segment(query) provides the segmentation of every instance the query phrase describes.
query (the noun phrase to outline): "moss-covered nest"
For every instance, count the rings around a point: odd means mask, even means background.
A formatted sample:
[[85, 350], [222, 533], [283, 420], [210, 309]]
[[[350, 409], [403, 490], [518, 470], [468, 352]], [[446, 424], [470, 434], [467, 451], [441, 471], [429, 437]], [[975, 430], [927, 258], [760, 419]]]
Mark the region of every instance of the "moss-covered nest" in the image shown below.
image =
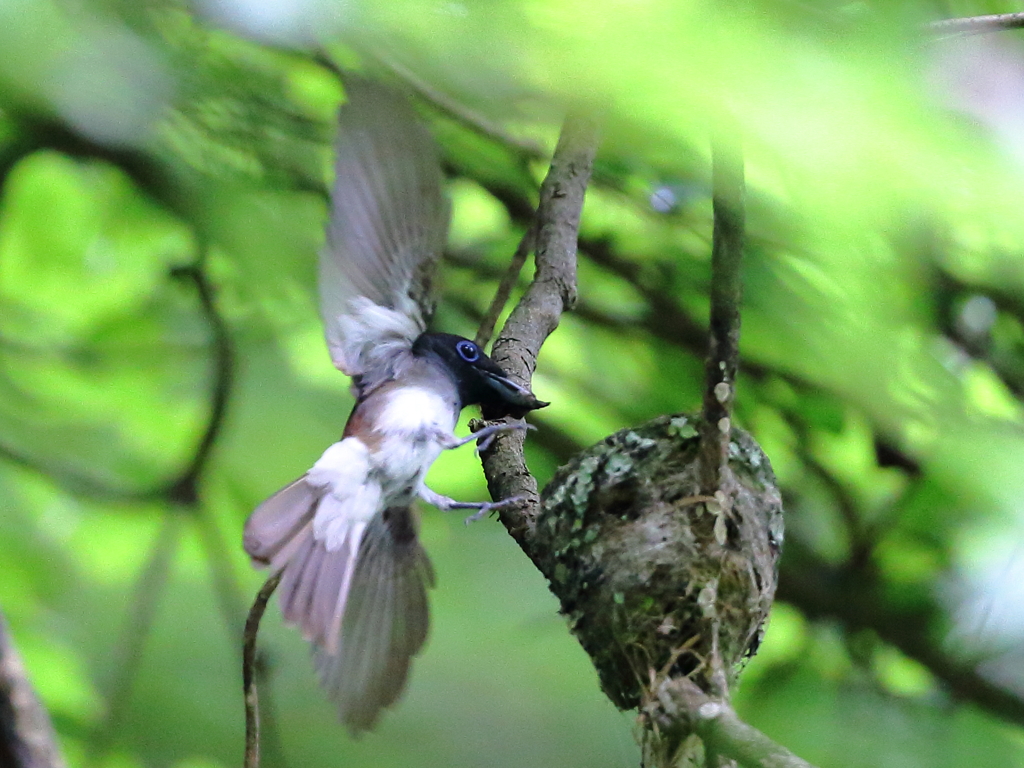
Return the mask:
[[684, 415], [660, 417], [640, 427], [622, 430], [581, 453], [559, 470], [543, 492], [536, 534], [537, 563], [548, 578], [575, 635], [593, 659], [605, 693], [623, 710], [639, 706], [652, 673], [688, 674], [707, 691], [712, 644], [717, 633], [718, 652], [730, 681], [740, 661], [755, 651], [774, 596], [783, 528], [781, 499], [769, 461], [749, 434], [733, 428], [730, 445], [730, 466], [716, 501], [700, 496], [697, 478], [698, 419]]

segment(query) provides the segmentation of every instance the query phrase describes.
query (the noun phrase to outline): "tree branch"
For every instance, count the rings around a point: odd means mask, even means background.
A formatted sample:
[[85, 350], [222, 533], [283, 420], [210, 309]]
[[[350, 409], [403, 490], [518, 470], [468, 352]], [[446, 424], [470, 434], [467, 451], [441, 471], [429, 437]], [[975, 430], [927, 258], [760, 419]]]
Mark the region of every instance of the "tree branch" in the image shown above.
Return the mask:
[[133, 489], [113, 487], [85, 476], [80, 476], [59, 467], [47, 465], [19, 452], [14, 448], [0, 443], [0, 458], [48, 478], [57, 485], [72, 494], [104, 502], [122, 504], [137, 504], [163, 501], [186, 506], [194, 506], [198, 501], [198, 483], [224, 422], [232, 388], [234, 367], [234, 347], [225, 322], [216, 307], [214, 290], [203, 269], [205, 246], [196, 263], [188, 266], [177, 267], [171, 271], [171, 277], [190, 281], [197, 291], [201, 312], [210, 328], [212, 339], [213, 386], [211, 391], [209, 416], [188, 463], [170, 479], [150, 488]]
[[[190, 514], [200, 527], [200, 534], [207, 534], [199, 501], [198, 484], [223, 425], [233, 383], [234, 351], [226, 323], [216, 307], [213, 288], [204, 271], [206, 248], [204, 244], [195, 263], [172, 270], [171, 277], [191, 281], [197, 292], [201, 311], [210, 328], [212, 339], [213, 386], [210, 395], [210, 409], [206, 424], [188, 463], [178, 474], [152, 495], [173, 505], [165, 514], [164, 525], [153, 546], [150, 557], [139, 578], [133, 595], [131, 612], [115, 657], [118, 661], [111, 690], [108, 714], [90, 748], [90, 761], [98, 760], [106, 753], [119, 727], [125, 711], [159, 596], [166, 585], [170, 568], [180, 540], [183, 512]], [[214, 585], [219, 594], [224, 582], [214, 573]], [[216, 552], [209, 553], [213, 565]], [[204, 536], [204, 543], [210, 545], [209, 536]]]
[[961, 36], [1005, 31], [1024, 28], [1024, 12], [1014, 12], [1016, 13], [997, 14], [939, 20], [929, 23], [928, 28], [945, 36]]
[[4, 616], [0, 612], [0, 764], [6, 768], [65, 768], [66, 764], [61, 754], [49, 716], [33, 690], [22, 661], [10, 637]]
[[[529, 386], [541, 346], [558, 324], [562, 312], [572, 309], [576, 299], [576, 256], [579, 225], [586, 187], [590, 177], [598, 142], [598, 125], [593, 117], [571, 113], [565, 120], [549, 171], [542, 185], [534, 228], [536, 233], [535, 252], [536, 271], [533, 281], [511, 314], [494, 344], [492, 358], [515, 380]], [[536, 482], [526, 466], [523, 454], [523, 432], [501, 435], [482, 456], [485, 475], [493, 498], [523, 497], [524, 503], [503, 508], [499, 519], [532, 560], [530, 541], [539, 497]]]
[[[701, 490], [704, 495], [713, 495], [722, 487], [722, 473], [727, 466], [732, 412], [739, 355], [741, 281], [740, 270], [743, 250], [745, 217], [744, 204], [744, 173], [742, 156], [737, 148], [727, 144], [737, 138], [728, 134], [715, 143], [712, 152], [714, 230], [713, 235], [710, 301], [709, 346], [706, 364], [701, 427], [700, 470]], [[726, 130], [734, 130], [730, 122]]]
[[[800, 541], [791, 537], [788, 545], [789, 556], [783, 559], [778, 598], [792, 604], [813, 620], [838, 620], [850, 630], [868, 629], [878, 633], [882, 640], [924, 665], [957, 699], [975, 704], [1012, 723], [1024, 723], [1024, 699], [982, 677], [974, 664], [957, 658], [937, 644], [932, 631], [944, 611], [934, 600], [923, 614], [892, 602], [888, 585], [877, 580], [871, 584], [847, 580], [843, 566], [831, 566], [800, 555]], [[587, 321], [632, 335], [643, 331], [694, 356], [703, 354], [707, 331], [673, 297], [653, 280], [647, 280], [639, 263], [618, 250], [613, 240], [580, 237], [580, 255], [631, 285], [649, 306], [640, 321], [620, 317], [582, 301], [576, 309]], [[548, 450], [561, 462], [585, 447], [558, 427], [539, 419], [539, 429], [530, 435], [533, 443]], [[819, 385], [796, 374], [751, 360], [744, 360], [744, 374], [759, 379], [782, 379], [794, 388], [798, 397], [821, 390]], [[897, 466], [912, 477], [922, 471], [913, 458], [885, 441], [878, 425], [874, 424], [880, 466]], [[514, 221], [528, 225], [524, 212], [529, 200], [514, 190], [496, 187], [485, 178], [472, 177], [503, 204]], [[491, 279], [498, 277], [492, 268], [455, 251], [446, 256], [461, 267], [473, 269]], [[991, 286], [968, 286], [972, 290], [991, 296], [996, 303], [1013, 298], [1008, 294], [998, 297], [993, 295]], [[479, 309], [462, 306], [470, 317], [480, 318]], [[1005, 308], [1024, 319], [1024, 309]], [[784, 488], [784, 496], [792, 497], [796, 488]], [[456, 300], [450, 296], [446, 300], [451, 304]]]
[[704, 743], [707, 753], [733, 759], [746, 766], [769, 768], [812, 768], [811, 764], [798, 757], [737, 717], [731, 707], [708, 696], [687, 677], [664, 677], [656, 687], [654, 698], [645, 708], [645, 714], [664, 731], [682, 729], [681, 737], [695, 732]]
[[245, 625], [243, 636], [243, 665], [242, 669], [246, 727], [244, 761], [244, 768], [258, 768], [260, 755], [259, 713], [258, 696], [256, 683], [258, 670], [257, 639], [260, 622], [270, 598], [280, 582], [283, 571], [279, 571], [270, 577], [259, 591], [249, 612]]
[[535, 238], [535, 228], [531, 225], [526, 231], [521, 239], [506, 271], [501, 280], [490, 305], [479, 325], [474, 341], [481, 348], [486, 347], [491, 338], [497, 321], [518, 281], [520, 273], [533, 246]]

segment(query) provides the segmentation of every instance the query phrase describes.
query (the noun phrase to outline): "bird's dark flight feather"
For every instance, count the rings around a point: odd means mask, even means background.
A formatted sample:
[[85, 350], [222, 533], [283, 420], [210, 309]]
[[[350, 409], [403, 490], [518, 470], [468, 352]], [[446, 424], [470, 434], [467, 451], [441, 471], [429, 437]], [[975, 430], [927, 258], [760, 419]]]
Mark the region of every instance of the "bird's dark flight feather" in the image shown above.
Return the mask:
[[450, 209], [443, 187], [443, 178], [436, 145], [405, 99], [379, 85], [350, 75], [345, 81], [346, 102], [340, 109], [330, 216], [326, 245], [320, 255], [321, 308], [327, 341], [335, 365], [368, 388], [394, 373], [395, 366], [426, 326], [433, 309], [429, 280], [446, 241]]

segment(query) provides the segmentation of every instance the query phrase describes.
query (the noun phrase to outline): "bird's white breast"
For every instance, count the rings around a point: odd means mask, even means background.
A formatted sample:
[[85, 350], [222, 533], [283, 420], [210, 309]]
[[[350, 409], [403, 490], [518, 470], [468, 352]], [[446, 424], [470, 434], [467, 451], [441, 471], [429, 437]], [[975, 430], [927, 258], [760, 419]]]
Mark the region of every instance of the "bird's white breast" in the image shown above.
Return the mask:
[[410, 486], [418, 482], [443, 449], [437, 440], [438, 433], [451, 434], [454, 429], [457, 416], [454, 406], [443, 395], [425, 388], [412, 386], [395, 388], [390, 393], [376, 421], [375, 430], [385, 436], [374, 455], [374, 460], [392, 486]]
[[439, 430], [449, 433], [455, 428], [455, 417], [452, 405], [441, 395], [426, 388], [414, 387], [398, 387], [391, 391], [375, 425], [376, 430], [388, 435], [401, 434], [414, 438], [421, 436], [427, 436]]

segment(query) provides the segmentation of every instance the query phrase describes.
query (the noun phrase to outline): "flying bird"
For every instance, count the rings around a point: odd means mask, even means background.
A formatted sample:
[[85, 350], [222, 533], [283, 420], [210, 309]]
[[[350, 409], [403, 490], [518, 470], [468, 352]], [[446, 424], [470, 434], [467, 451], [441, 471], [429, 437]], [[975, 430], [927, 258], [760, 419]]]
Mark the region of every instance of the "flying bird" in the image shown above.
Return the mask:
[[497, 502], [459, 502], [429, 490], [424, 475], [441, 452], [477, 439], [485, 446], [499, 431], [526, 428], [523, 421], [493, 424], [463, 439], [453, 433], [463, 406], [482, 405], [489, 415], [519, 417], [546, 404], [515, 382], [472, 341], [456, 335], [426, 331], [433, 310], [430, 283], [446, 240], [450, 214], [437, 147], [406, 101], [391, 90], [353, 76], [345, 80], [346, 103], [340, 108], [335, 171], [326, 242], [319, 259], [320, 309], [333, 365], [351, 377], [356, 401], [341, 436], [306, 473], [258, 506], [245, 524], [244, 546], [255, 565], [283, 572], [277, 594], [285, 620], [299, 627], [311, 645], [318, 678], [353, 735], [374, 727], [383, 709], [395, 703], [404, 687], [412, 657], [422, 648], [428, 629], [427, 590], [434, 578], [428, 557], [419, 542], [411, 505], [417, 497], [442, 509], [477, 509], [476, 518], [513, 499]]

